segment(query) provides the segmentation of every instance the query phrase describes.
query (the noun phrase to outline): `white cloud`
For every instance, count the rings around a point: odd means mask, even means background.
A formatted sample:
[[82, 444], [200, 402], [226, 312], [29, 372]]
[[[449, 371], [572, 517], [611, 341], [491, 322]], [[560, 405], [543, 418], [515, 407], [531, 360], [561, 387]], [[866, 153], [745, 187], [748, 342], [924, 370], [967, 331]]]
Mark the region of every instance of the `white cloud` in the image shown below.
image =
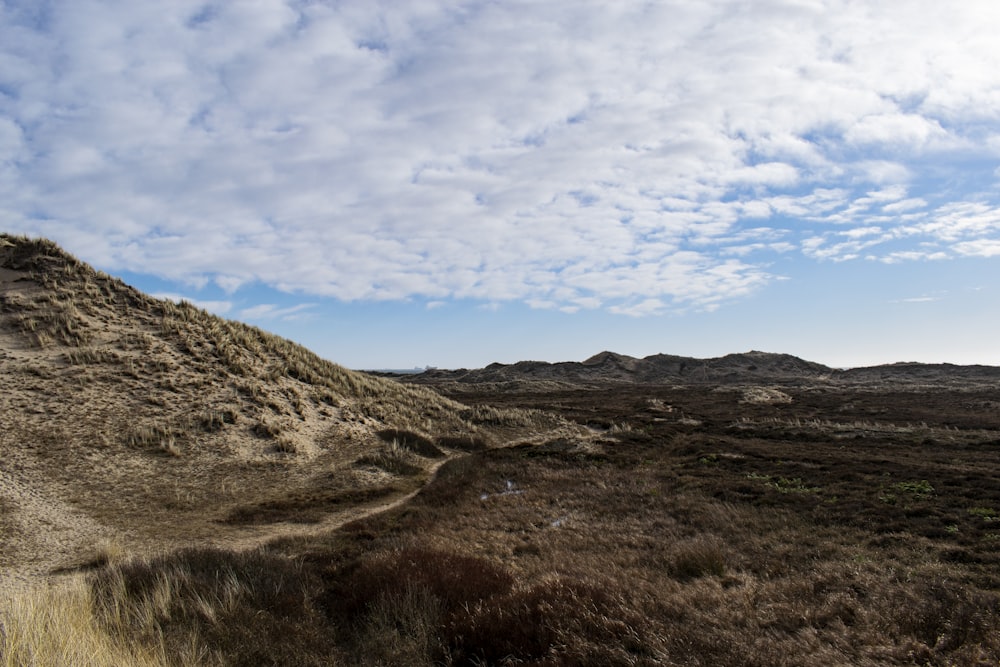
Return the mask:
[[862, 144], [879, 144], [891, 146], [893, 150], [919, 150], [934, 140], [945, 142], [949, 136], [937, 121], [913, 114], [890, 113], [867, 116], [861, 119], [845, 133], [845, 138], [849, 143]]
[[891, 252], [883, 256], [871, 256], [870, 259], [874, 259], [886, 264], [894, 264], [906, 261], [936, 261], [950, 258], [949, 254], [939, 251], [898, 251]]
[[969, 256], [986, 257], [993, 257], [1000, 256], [1000, 240], [996, 239], [981, 239], [973, 241], [967, 241], [959, 243], [954, 246], [955, 251], [963, 255]]
[[895, 303], [927, 303], [931, 302], [940, 301], [942, 297], [938, 296], [922, 296], [916, 297], [905, 298], [893, 301]]
[[910, 181], [914, 176], [912, 168], [902, 163], [894, 161], [881, 159], [862, 159], [853, 164], [849, 168], [857, 173], [860, 180], [876, 184], [898, 184]]
[[882, 227], [872, 226], [870, 227], [862, 227], [839, 232], [839, 235], [854, 239], [866, 237], [866, 236], [879, 235], [883, 233]]
[[261, 304], [240, 310], [240, 318], [247, 320], [268, 320], [279, 319], [287, 321], [301, 318], [306, 310], [313, 307], [314, 304], [307, 303], [283, 308], [273, 304]]
[[650, 298], [634, 304], [610, 307], [610, 311], [614, 313], [636, 317], [658, 314], [664, 311], [667, 305], [660, 300]]
[[[212, 282], [230, 293], [257, 282], [285, 291], [344, 299], [471, 298], [490, 304], [513, 300], [565, 309], [603, 308], [632, 313], [713, 307], [770, 283], [767, 254], [797, 246], [811, 259], [844, 259], [860, 252], [905, 258], [913, 243], [933, 241], [960, 254], [988, 254], [997, 236], [998, 195], [987, 188], [961, 190], [972, 165], [987, 163], [1000, 143], [1000, 53], [993, 44], [999, 19], [994, 2], [883, 3], [708, 0], [700, 3], [594, 2], [301, 2], [286, 0], [209, 4], [196, 0], [160, 3], [113, 0], [14, 1], [0, 4], [0, 220], [8, 229], [48, 235], [104, 268], [148, 272], [197, 286]], [[247, 317], [290, 316], [251, 308]], [[848, 226], [847, 242], [830, 226]], [[764, 229], [781, 229], [780, 243]]]
[[929, 202], [921, 198], [909, 198], [902, 200], [893, 202], [882, 206], [882, 211], [886, 213], [899, 213], [912, 210], [926, 208]]

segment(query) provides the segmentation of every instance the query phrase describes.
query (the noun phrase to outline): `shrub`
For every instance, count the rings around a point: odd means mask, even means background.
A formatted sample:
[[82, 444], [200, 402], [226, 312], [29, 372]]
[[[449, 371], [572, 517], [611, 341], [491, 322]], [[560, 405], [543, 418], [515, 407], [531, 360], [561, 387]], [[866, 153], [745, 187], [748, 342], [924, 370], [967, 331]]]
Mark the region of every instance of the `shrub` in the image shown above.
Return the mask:
[[975, 647], [998, 649], [998, 641], [995, 632], [1000, 613], [1000, 600], [997, 596], [969, 589], [950, 581], [934, 579], [917, 583], [908, 589], [898, 589], [887, 601], [889, 626], [885, 629], [904, 646], [909, 645], [909, 652], [922, 655], [927, 664], [956, 664], [955, 655], [971, 651], [975, 654]]
[[481, 480], [481, 476], [484, 466], [483, 462], [478, 460], [478, 456], [473, 455], [454, 458], [444, 463], [438, 470], [437, 474], [418, 492], [417, 499], [423, 504], [439, 507], [455, 504], [467, 498], [472, 494], [478, 496], [478, 492], [472, 488]]
[[455, 615], [445, 630], [445, 650], [455, 664], [466, 665], [531, 663], [545, 665], [589, 664], [612, 665], [660, 664], [655, 659], [658, 653], [655, 642], [644, 636], [642, 617], [628, 608], [620, 596], [605, 586], [560, 577], [497, 597], [490, 598], [468, 608], [466, 613]]
[[376, 603], [384, 604], [387, 597], [409, 595], [408, 591], [419, 590], [427, 592], [439, 601], [443, 613], [453, 612], [469, 604], [506, 592], [513, 585], [513, 575], [502, 566], [478, 557], [418, 546], [373, 554], [354, 566], [343, 571], [327, 597], [329, 607], [346, 618], [354, 618], [371, 610]]
[[363, 622], [357, 634], [353, 653], [361, 664], [392, 665], [432, 664], [434, 655], [438, 652], [438, 630], [442, 613], [440, 601], [425, 588], [408, 586], [401, 591], [380, 594], [371, 604], [363, 617]]
[[700, 536], [677, 544], [668, 558], [667, 565], [667, 571], [674, 578], [682, 581], [686, 581], [706, 576], [722, 576], [726, 570], [726, 557], [723, 544], [720, 539], [708, 536]]

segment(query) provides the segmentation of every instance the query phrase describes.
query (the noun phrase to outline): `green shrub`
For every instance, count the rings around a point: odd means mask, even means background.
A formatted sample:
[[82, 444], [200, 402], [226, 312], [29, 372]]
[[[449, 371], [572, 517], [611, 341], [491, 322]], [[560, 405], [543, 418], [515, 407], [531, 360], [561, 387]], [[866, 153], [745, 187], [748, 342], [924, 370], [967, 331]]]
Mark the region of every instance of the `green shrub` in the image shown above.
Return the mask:
[[924, 499], [929, 497], [934, 494], [934, 487], [926, 480], [918, 481], [906, 481], [893, 484], [892, 488], [898, 492], [908, 494], [916, 499]]

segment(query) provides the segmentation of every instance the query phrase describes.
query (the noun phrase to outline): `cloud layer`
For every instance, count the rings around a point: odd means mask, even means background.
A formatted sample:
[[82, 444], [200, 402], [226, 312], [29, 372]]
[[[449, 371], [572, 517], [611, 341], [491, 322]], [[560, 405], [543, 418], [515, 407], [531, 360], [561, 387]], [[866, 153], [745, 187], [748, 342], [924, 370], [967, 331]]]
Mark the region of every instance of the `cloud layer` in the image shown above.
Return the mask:
[[136, 2], [120, 0], [9, 0], [0, 4], [0, 227], [50, 236], [106, 268], [152, 273], [196, 285], [212, 282], [229, 291], [257, 281], [285, 291], [351, 300], [428, 299], [518, 300], [541, 308], [602, 309], [636, 315], [683, 309], [711, 309], [774, 281], [784, 259], [902, 262], [1000, 256], [1000, 47], [1000, 5], [988, 0], [963, 2], [811, 0], [668, 2], [396, 2], [283, 0]]

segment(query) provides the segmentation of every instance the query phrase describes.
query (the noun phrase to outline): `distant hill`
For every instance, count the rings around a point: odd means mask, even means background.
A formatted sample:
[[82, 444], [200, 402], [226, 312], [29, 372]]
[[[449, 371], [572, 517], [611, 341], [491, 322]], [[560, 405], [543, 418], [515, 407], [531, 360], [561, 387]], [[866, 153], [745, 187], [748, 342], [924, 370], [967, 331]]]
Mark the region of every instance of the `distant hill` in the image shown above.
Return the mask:
[[790, 355], [753, 351], [703, 359], [664, 354], [640, 358], [604, 351], [581, 362], [559, 362], [523, 361], [512, 364], [495, 363], [481, 369], [431, 370], [404, 378], [406, 382], [432, 384], [490, 384], [498, 387], [520, 385], [528, 389], [534, 382], [547, 389], [556, 386], [606, 385], [616, 383], [657, 384], [747, 384], [762, 383], [793, 384], [808, 383], [856, 384], [897, 383], [903, 385], [970, 383], [977, 384], [1000, 382], [1000, 368], [989, 366], [959, 366], [947, 364], [903, 363], [845, 370], [836, 369]]
[[188, 304], [155, 299], [84, 264], [50, 242], [0, 234], [0, 569], [40, 570], [78, 558], [81, 551], [111, 540], [137, 548], [169, 542], [215, 540], [242, 535], [247, 524], [316, 521], [326, 512], [409, 491], [449, 452], [497, 441], [496, 426], [532, 425], [536, 416], [473, 410], [428, 390], [344, 369], [289, 341], [250, 326], [220, 318]]

